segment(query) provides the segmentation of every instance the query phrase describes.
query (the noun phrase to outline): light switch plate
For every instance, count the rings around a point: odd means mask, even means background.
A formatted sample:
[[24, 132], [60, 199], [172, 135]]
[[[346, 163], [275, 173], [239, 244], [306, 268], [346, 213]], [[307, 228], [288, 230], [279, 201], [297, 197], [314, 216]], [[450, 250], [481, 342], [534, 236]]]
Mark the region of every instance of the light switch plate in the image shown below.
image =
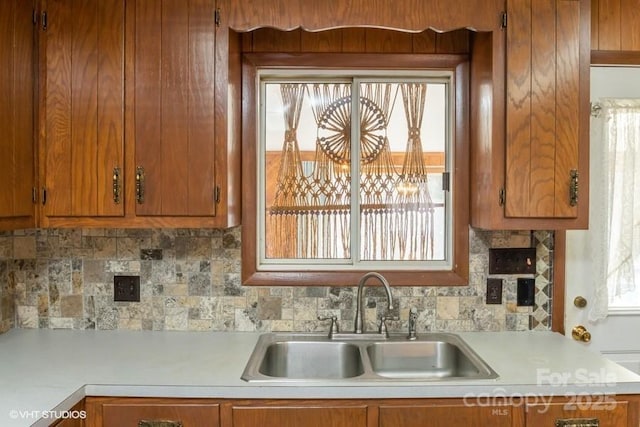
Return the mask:
[[517, 306], [533, 306], [535, 302], [535, 279], [531, 278], [517, 278]]
[[489, 251], [489, 274], [534, 274], [536, 271], [536, 248], [491, 248]]

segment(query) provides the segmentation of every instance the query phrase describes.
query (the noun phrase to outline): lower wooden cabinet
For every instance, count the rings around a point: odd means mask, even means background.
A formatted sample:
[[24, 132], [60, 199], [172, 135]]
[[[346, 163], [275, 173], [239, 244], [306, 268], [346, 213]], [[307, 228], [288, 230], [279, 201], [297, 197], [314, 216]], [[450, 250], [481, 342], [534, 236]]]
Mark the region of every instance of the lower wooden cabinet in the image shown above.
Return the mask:
[[51, 427], [84, 427], [85, 423], [83, 419], [76, 419], [68, 418], [66, 419], [62, 419], [57, 421], [52, 424], [51, 423]]
[[379, 421], [377, 425], [381, 427], [482, 427], [488, 426], [495, 427], [513, 427], [512, 408], [509, 406], [466, 406], [461, 402], [457, 404], [428, 404], [383, 406], [379, 406]]
[[61, 411], [65, 418], [58, 419], [51, 424], [50, 427], [86, 427], [86, 420], [85, 401], [83, 400], [74, 405], [70, 410], [66, 411]]
[[208, 399], [167, 399], [145, 398], [86, 398], [87, 418], [86, 427], [220, 427], [219, 403]]
[[236, 427], [296, 427], [300, 426], [309, 427], [367, 427], [368, 407], [366, 403], [350, 403], [350, 401], [324, 401], [310, 401], [288, 402], [276, 401], [272, 402], [248, 401], [228, 404], [225, 409], [230, 416], [228, 425]]
[[613, 396], [578, 396], [574, 399], [559, 403], [527, 405], [526, 410], [526, 427], [615, 427], [638, 426], [637, 414], [634, 423], [629, 419], [628, 402], [621, 400], [615, 400]]
[[457, 399], [243, 399], [178, 399], [86, 397], [86, 424], [59, 424], [55, 427], [490, 427], [640, 427], [640, 395], [620, 396], [583, 396], [573, 399], [534, 396], [536, 404], [522, 396], [518, 399], [500, 398], [500, 401]]

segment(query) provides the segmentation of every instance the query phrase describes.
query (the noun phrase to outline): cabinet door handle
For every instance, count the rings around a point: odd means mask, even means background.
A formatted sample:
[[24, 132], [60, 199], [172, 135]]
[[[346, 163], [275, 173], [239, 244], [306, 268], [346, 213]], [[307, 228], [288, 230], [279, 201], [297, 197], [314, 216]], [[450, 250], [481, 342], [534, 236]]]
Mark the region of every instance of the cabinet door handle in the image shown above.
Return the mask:
[[181, 421], [159, 420], [140, 420], [137, 427], [182, 427], [183, 425]]
[[113, 190], [113, 200], [115, 204], [119, 204], [121, 200], [121, 169], [118, 167], [114, 167], [113, 172], [112, 180]]
[[570, 172], [570, 206], [576, 206], [578, 202], [578, 191], [579, 189], [578, 184], [579, 174], [577, 170], [573, 169]]
[[596, 418], [588, 418], [590, 419], [582, 418], [581, 419], [575, 418], [570, 419], [558, 419], [554, 422], [556, 427], [599, 427], [599, 420]]
[[144, 204], [145, 186], [145, 175], [144, 168], [139, 165], [136, 169], [136, 200], [138, 204]]

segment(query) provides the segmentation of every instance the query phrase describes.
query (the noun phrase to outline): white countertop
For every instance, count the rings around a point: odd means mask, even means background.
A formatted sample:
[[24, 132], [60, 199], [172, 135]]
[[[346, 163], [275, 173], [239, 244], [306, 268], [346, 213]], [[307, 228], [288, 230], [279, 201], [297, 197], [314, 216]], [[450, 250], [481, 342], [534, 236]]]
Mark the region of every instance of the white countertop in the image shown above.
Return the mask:
[[260, 333], [36, 330], [14, 329], [0, 336], [0, 425], [4, 427], [47, 426], [48, 420], [37, 421], [37, 411], [64, 411], [86, 396], [197, 397], [226, 398], [389, 398], [450, 397], [479, 398], [493, 396], [574, 396], [578, 394], [640, 394], [640, 376], [586, 349], [583, 345], [552, 332], [475, 332], [458, 334], [500, 375], [497, 379], [484, 380], [396, 383], [371, 382], [354, 384], [337, 381], [328, 385], [299, 384], [271, 385], [248, 383], [240, 378]]

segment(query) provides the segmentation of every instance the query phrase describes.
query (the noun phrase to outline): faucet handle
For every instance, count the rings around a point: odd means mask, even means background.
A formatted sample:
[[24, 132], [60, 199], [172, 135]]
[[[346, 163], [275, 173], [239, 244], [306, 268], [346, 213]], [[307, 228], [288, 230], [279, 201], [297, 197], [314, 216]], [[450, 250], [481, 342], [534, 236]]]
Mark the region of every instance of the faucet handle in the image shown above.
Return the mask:
[[388, 320], [395, 321], [399, 320], [399, 317], [395, 316], [392, 317], [382, 316], [380, 320], [379, 331], [379, 333], [384, 335], [384, 336], [388, 338], [389, 336], [387, 327], [386, 323]]
[[329, 339], [333, 338], [333, 335], [338, 333], [339, 329], [337, 321], [338, 320], [337, 316], [333, 315], [331, 316], [325, 317], [319, 316], [316, 318], [320, 321], [331, 321], [330, 329], [328, 335]]
[[415, 340], [417, 339], [417, 335], [416, 331], [417, 327], [418, 311], [416, 307], [412, 307], [410, 310], [408, 322], [408, 326], [409, 332], [407, 338], [409, 340]]

